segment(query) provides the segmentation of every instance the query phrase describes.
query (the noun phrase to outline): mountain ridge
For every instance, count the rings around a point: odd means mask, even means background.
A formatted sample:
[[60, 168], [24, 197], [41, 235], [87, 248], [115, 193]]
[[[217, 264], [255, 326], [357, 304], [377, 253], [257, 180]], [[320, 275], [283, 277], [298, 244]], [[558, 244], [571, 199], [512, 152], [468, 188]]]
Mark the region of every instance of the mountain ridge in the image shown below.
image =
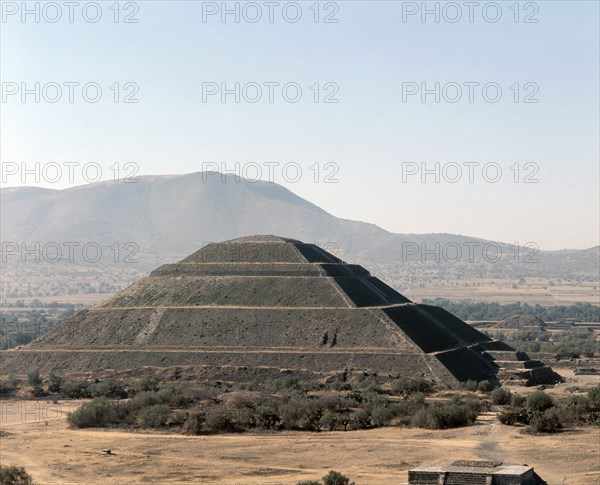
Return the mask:
[[[518, 255], [510, 244], [481, 238], [447, 233], [409, 234], [392, 233], [372, 223], [339, 218], [274, 182], [252, 181], [215, 172], [208, 173], [196, 172], [182, 175], [154, 175], [140, 176], [137, 183], [105, 181], [62, 189], [51, 189], [32, 187], [0, 188], [2, 242], [38, 242], [93, 241], [106, 245], [131, 241], [139, 245], [140, 253], [181, 255], [188, 254], [206, 244], [254, 234], [275, 234], [327, 246], [328, 250], [352, 261], [375, 261], [383, 264], [422, 263], [437, 263], [451, 267], [452, 263], [469, 264], [468, 246], [476, 248], [479, 264], [501, 266], [517, 275], [546, 274], [552, 276], [556, 275], [593, 274], [600, 254], [600, 246], [579, 250], [539, 251], [520, 247]], [[494, 262], [494, 252], [499, 250], [503, 257]], [[528, 257], [539, 264], [521, 264]], [[487, 255], [481, 252], [487, 245], [493, 250]], [[453, 251], [461, 251], [461, 257], [457, 259]]]

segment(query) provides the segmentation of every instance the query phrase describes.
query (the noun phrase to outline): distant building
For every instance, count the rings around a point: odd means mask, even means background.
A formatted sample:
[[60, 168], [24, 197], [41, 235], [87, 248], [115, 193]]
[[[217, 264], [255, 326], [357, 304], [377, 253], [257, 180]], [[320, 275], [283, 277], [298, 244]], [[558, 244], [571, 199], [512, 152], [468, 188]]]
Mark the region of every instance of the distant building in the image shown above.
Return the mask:
[[547, 485], [545, 481], [540, 478], [531, 466], [490, 461], [462, 461], [444, 462], [418, 467], [409, 471], [409, 485], [531, 485]]

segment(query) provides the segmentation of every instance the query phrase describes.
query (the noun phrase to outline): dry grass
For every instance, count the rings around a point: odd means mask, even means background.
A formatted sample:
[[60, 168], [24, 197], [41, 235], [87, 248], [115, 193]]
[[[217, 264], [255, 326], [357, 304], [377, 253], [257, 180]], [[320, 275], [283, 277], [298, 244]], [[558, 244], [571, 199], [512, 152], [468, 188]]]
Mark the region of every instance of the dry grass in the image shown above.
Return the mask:
[[[148, 432], [126, 432], [118, 430], [72, 430], [66, 425], [65, 414], [82, 402], [62, 402], [58, 404], [27, 401], [14, 404], [4, 401], [0, 403], [2, 420], [1, 463], [25, 466], [38, 482], [46, 484], [110, 484], [139, 483], [172, 484], [182, 483], [259, 484], [293, 484], [302, 479], [317, 479], [330, 469], [340, 470], [359, 484], [406, 483], [408, 469], [419, 464], [446, 459], [491, 459], [532, 465], [549, 484], [571, 484], [588, 485], [600, 481], [599, 459], [600, 447], [598, 428], [584, 428], [568, 430], [558, 434], [535, 436], [524, 434], [520, 428], [504, 426], [496, 422], [494, 413], [484, 413], [473, 427], [436, 431], [401, 428], [384, 428], [364, 431], [311, 433], [305, 432], [287, 432], [193, 436]], [[551, 392], [565, 393], [572, 381]], [[112, 449], [112, 455], [103, 454], [102, 449]], [[580, 382], [585, 388], [593, 383]]]

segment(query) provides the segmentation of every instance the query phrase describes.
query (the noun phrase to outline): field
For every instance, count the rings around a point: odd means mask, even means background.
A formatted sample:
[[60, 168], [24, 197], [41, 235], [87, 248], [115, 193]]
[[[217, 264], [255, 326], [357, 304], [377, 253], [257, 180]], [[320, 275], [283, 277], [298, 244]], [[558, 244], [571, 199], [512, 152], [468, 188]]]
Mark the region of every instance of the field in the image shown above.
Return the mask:
[[[17, 464], [25, 467], [39, 483], [50, 484], [216, 483], [227, 484], [295, 484], [300, 480], [317, 479], [331, 469], [342, 471], [358, 484], [406, 483], [408, 469], [419, 464], [448, 459], [491, 459], [532, 465], [550, 485], [567, 484], [590, 485], [600, 479], [598, 463], [600, 448], [597, 427], [569, 429], [550, 435], [532, 435], [523, 433], [522, 428], [500, 425], [492, 412], [482, 414], [474, 426], [440, 431], [393, 427], [347, 432], [290, 432], [223, 434], [188, 436], [167, 433], [90, 429], [73, 430], [68, 427], [64, 414], [79, 405], [81, 401], [63, 401], [57, 404], [44, 401], [0, 401], [2, 422], [1, 464]], [[559, 369], [568, 381], [548, 391], [556, 396], [571, 392], [574, 386], [584, 389], [598, 382], [598, 376], [574, 376], [570, 370]], [[111, 455], [102, 453], [102, 449], [111, 449]], [[520, 392], [532, 391], [519, 387]]]

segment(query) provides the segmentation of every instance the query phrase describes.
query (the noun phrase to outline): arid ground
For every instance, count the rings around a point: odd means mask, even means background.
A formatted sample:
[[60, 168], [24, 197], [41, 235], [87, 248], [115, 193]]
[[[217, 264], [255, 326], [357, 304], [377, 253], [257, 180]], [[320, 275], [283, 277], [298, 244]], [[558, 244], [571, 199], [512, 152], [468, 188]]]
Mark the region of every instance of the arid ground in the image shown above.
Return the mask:
[[[522, 428], [500, 425], [492, 412], [483, 414], [474, 426], [440, 431], [392, 427], [362, 431], [336, 432], [280, 432], [256, 434], [251, 433], [192, 436], [152, 432], [130, 432], [100, 429], [69, 429], [64, 415], [82, 402], [65, 401], [55, 404], [44, 401], [0, 401], [2, 422], [0, 455], [2, 464], [17, 464], [25, 467], [40, 484], [118, 484], [141, 483], [168, 484], [184, 483], [261, 484], [293, 484], [302, 479], [317, 479], [331, 469], [342, 471], [358, 484], [405, 484], [408, 469], [419, 464], [448, 459], [490, 459], [529, 464], [551, 485], [566, 484], [589, 485], [600, 482], [600, 430], [596, 427], [569, 429], [553, 435], [531, 435], [523, 433]], [[581, 376], [580, 382], [568, 371], [561, 371], [570, 374], [567, 382], [550, 391], [559, 395], [576, 385], [588, 386], [598, 381], [597, 376]], [[112, 455], [102, 453], [102, 449], [111, 449]]]

